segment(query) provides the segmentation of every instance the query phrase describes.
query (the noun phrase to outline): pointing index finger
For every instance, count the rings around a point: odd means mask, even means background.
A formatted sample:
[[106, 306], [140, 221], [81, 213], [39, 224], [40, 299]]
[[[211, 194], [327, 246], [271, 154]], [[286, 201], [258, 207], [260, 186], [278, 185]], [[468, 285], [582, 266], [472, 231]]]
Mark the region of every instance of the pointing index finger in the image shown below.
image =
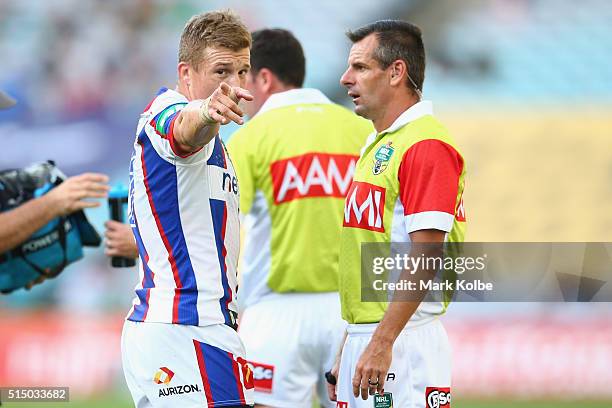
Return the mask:
[[244, 99], [248, 101], [252, 101], [253, 97], [250, 92], [245, 89], [239, 87], [235, 87], [234, 89], [235, 93], [237, 99]]
[[231, 95], [232, 91], [232, 87], [227, 84], [228, 83], [222, 82], [221, 82], [219, 86], [219, 88], [223, 94], [228, 96]]

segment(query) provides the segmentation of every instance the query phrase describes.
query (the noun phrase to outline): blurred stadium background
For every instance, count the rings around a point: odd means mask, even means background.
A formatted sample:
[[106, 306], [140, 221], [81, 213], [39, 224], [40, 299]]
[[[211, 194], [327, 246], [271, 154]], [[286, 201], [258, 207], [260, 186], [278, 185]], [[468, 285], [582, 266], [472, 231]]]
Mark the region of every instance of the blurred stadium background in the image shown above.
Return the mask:
[[[20, 167], [35, 161], [54, 159], [69, 176], [86, 170], [109, 173], [114, 183], [127, 183], [127, 169], [137, 116], [159, 87], [174, 85], [178, 38], [187, 18], [195, 13], [229, 6], [253, 29], [269, 26], [290, 28], [303, 43], [307, 57], [307, 85], [320, 88], [333, 99], [348, 106], [349, 100], [337, 81], [345, 67], [349, 44], [342, 32], [378, 18], [404, 18], [422, 26], [428, 55], [425, 94], [463, 149], [469, 165], [465, 200], [469, 224], [468, 241], [612, 241], [612, 3], [606, 0], [449, 0], [251, 1], [93, 0], [0, 0], [0, 87], [19, 99], [18, 107], [0, 114], [0, 168]], [[609, 304], [499, 304], [454, 304], [445, 319], [454, 350], [453, 407], [612, 407], [612, 309]], [[131, 406], [120, 368], [119, 338], [123, 315], [127, 312], [136, 278], [134, 270], [113, 270], [100, 250], [95, 250], [54, 280], [28, 291], [0, 297], [0, 385], [70, 385], [72, 406]], [[106, 208], [87, 212], [101, 231], [108, 212]], [[224, 128], [223, 137], [228, 139], [236, 128]]]

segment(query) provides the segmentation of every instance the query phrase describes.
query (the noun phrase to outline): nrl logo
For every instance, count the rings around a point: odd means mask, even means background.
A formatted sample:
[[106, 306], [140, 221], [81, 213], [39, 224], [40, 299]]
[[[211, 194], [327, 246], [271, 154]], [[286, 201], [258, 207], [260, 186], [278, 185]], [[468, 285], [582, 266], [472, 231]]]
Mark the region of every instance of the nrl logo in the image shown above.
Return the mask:
[[391, 147], [392, 143], [390, 140], [387, 144], [380, 146], [376, 152], [374, 156], [374, 165], [372, 170], [374, 175], [378, 175], [382, 173], [388, 166], [389, 161], [394, 151], [394, 147]]

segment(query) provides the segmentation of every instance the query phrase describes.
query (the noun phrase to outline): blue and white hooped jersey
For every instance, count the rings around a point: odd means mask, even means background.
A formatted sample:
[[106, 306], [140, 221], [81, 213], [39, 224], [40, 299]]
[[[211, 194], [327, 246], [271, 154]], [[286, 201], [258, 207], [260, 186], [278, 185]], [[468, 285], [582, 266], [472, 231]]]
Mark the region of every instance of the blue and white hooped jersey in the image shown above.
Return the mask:
[[237, 278], [237, 265], [239, 253], [239, 195], [236, 175], [224, 145], [218, 135], [200, 151], [182, 157], [174, 147], [173, 127], [179, 111], [189, 102], [181, 93], [163, 88], [140, 117], [130, 168], [129, 218], [139, 250], [139, 282], [135, 289], [136, 297], [126, 319], [139, 322], [158, 322], [201, 326], [221, 323], [235, 326]]

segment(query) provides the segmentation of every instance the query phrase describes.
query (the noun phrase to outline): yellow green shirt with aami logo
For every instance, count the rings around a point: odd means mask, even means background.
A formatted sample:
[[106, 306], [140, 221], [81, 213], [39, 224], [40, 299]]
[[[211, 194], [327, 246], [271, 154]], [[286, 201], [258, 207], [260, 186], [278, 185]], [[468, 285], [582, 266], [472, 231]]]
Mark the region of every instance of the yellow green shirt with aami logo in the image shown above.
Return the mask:
[[227, 146], [236, 169], [240, 191], [241, 214], [245, 215], [243, 222], [246, 234], [241, 267], [242, 279], [240, 290], [240, 304], [244, 307], [257, 302], [267, 295], [275, 293], [308, 292], [329, 292], [338, 290], [339, 239], [342, 226], [343, 202], [351, 182], [359, 152], [372, 128], [371, 124], [343, 107], [332, 103], [319, 91], [312, 89], [297, 89], [272, 95], [263, 106], [257, 115], [233, 135]]
[[[410, 242], [409, 233], [420, 230], [435, 229], [447, 232], [446, 238], [448, 242], [462, 242], [464, 238], [465, 220], [462, 197], [464, 187], [465, 167], [463, 158], [446, 129], [434, 118], [431, 102], [425, 101], [416, 104], [404, 112], [387, 130], [370, 136], [356, 167], [354, 178], [346, 198], [341, 239], [340, 270], [340, 292], [343, 318], [350, 323], [373, 323], [381, 320], [388, 306], [387, 302], [361, 301], [361, 244], [369, 242]], [[447, 306], [441, 302], [422, 302], [410, 321], [423, 320], [443, 313]]]

